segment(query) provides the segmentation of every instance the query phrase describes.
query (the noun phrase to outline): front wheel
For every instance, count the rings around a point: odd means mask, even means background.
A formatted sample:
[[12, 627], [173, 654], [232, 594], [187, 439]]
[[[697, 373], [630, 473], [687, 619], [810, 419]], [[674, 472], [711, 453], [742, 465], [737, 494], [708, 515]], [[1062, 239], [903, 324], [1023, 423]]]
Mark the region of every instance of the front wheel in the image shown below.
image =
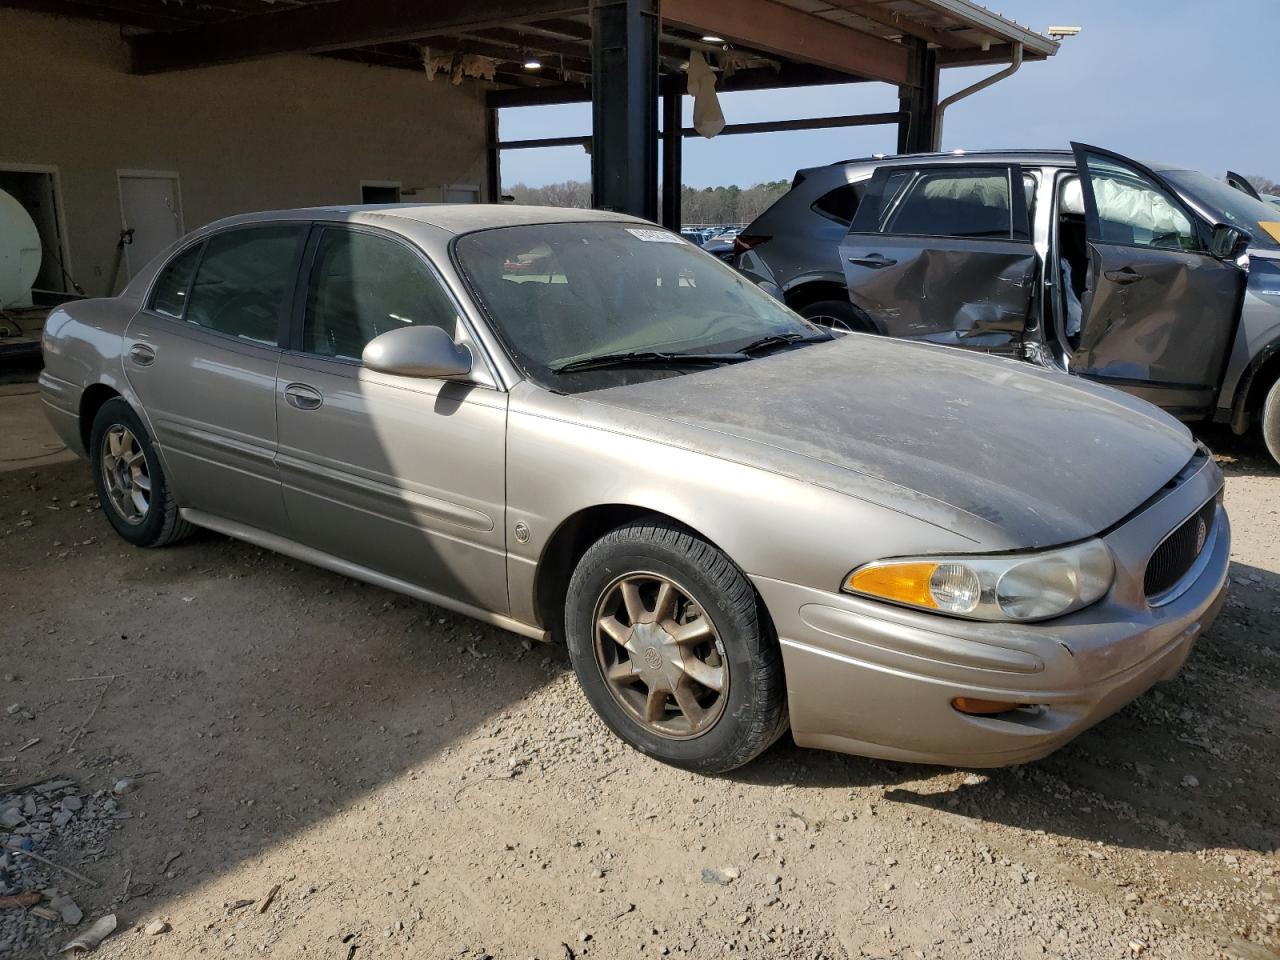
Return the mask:
[[179, 517], [177, 504], [169, 487], [157, 454], [144, 424], [129, 404], [118, 396], [104, 403], [94, 418], [90, 440], [90, 454], [98, 495], [103, 511], [118, 534], [128, 542], [141, 547], [165, 546], [187, 536], [193, 528]]
[[1280, 464], [1280, 378], [1270, 388], [1264, 403], [1261, 421], [1261, 429], [1264, 441], [1273, 460]]
[[575, 672], [591, 706], [617, 735], [640, 751], [670, 764], [703, 773], [725, 772], [748, 762], [770, 746], [787, 728], [784, 676], [779, 646], [759, 608], [755, 592], [743, 574], [722, 552], [688, 531], [660, 520], [628, 524], [611, 532], [588, 549], [577, 566], [569, 586], [566, 614], [566, 641]]

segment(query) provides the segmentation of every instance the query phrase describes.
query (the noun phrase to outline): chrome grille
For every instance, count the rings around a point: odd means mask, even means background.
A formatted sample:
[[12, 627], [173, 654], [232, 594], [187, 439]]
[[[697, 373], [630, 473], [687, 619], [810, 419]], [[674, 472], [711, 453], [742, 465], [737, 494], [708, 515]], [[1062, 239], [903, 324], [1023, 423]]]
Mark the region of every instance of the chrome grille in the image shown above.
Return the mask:
[[1149, 559], [1144, 579], [1145, 593], [1148, 599], [1158, 597], [1173, 588], [1188, 573], [1203, 549], [1212, 530], [1217, 508], [1216, 500], [1211, 500], [1170, 534], [1156, 549]]

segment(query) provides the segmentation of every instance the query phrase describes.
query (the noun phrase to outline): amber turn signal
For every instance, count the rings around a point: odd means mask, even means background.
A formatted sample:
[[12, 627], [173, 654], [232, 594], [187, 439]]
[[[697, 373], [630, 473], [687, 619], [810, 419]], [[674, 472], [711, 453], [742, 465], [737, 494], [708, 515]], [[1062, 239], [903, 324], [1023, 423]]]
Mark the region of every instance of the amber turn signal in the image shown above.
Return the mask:
[[1008, 702], [966, 697], [956, 697], [951, 702], [952, 707], [960, 712], [972, 715], [994, 715], [1009, 712], [1024, 705], [1013, 702]]

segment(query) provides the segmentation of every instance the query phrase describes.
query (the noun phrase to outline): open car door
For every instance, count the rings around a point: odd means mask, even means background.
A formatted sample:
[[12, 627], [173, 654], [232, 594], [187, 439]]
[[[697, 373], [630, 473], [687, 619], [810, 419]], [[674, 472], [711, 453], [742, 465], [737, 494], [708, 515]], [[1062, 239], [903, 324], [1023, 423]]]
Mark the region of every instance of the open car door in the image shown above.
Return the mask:
[[1261, 200], [1259, 192], [1246, 177], [1232, 171], [1228, 171], [1225, 178], [1228, 185], [1238, 190], [1255, 199]]
[[1206, 412], [1214, 403], [1228, 349], [1234, 336], [1246, 274], [1234, 261], [1219, 259], [1209, 253], [1212, 227], [1197, 217], [1156, 173], [1129, 159], [1089, 145], [1072, 143], [1084, 200], [1088, 268], [1080, 331], [1069, 343], [1071, 372], [1127, 390], [1187, 418]]
[[1039, 262], [1031, 241], [1027, 186], [1017, 163], [947, 163], [879, 167], [872, 177], [840, 251], [850, 298], [886, 335], [960, 346], [1020, 356]]

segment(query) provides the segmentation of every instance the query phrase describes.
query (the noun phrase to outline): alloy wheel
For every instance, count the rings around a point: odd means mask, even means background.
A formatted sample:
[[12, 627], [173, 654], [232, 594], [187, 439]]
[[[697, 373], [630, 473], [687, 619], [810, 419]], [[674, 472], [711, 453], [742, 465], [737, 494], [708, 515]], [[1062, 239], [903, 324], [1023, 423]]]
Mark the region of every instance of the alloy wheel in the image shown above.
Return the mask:
[[138, 440], [129, 428], [121, 424], [113, 424], [103, 435], [101, 454], [101, 469], [106, 491], [113, 507], [122, 520], [131, 525], [139, 525], [145, 521], [149, 509], [152, 486], [145, 455]]
[[628, 574], [613, 581], [602, 592], [594, 614], [594, 646], [597, 664], [615, 701], [637, 722], [652, 733], [671, 739], [692, 739], [710, 730], [723, 713], [729, 690], [729, 666], [722, 641], [710, 617], [682, 586], [664, 575], [646, 572]]

